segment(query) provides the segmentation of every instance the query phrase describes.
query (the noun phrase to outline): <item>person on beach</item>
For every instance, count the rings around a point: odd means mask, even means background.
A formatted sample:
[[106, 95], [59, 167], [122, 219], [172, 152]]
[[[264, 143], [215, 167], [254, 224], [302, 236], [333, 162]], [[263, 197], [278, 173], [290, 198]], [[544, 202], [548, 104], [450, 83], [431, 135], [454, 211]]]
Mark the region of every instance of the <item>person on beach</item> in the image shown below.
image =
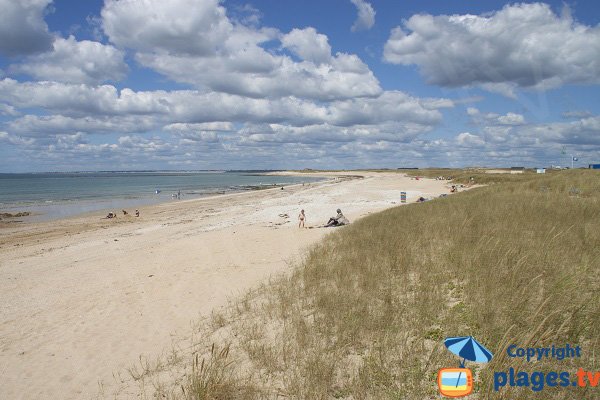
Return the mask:
[[337, 209], [337, 213], [336, 217], [331, 217], [325, 227], [340, 226], [344, 225], [349, 224], [349, 220], [344, 216], [341, 210], [342, 209]]
[[304, 228], [305, 227], [305, 223], [306, 217], [304, 209], [302, 209], [298, 217], [299, 223], [298, 227], [300, 228]]
[[136, 209], [135, 212], [135, 216], [138, 217], [140, 216], [140, 214], [139, 210]]

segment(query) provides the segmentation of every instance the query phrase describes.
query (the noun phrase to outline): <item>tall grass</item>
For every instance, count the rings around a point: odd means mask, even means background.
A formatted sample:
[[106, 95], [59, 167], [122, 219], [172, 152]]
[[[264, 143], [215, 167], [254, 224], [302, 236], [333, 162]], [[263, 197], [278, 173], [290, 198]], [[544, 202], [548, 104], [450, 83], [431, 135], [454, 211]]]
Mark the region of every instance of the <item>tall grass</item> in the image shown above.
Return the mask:
[[[496, 355], [488, 365], [466, 363], [474, 370], [476, 386], [472, 398], [492, 399], [532, 398], [531, 388], [506, 387], [496, 392], [493, 387], [492, 371], [555, 371], [600, 370], [600, 274], [600, 175], [593, 171], [567, 171], [545, 175], [492, 175], [453, 171], [458, 182], [468, 182], [469, 176], [488, 186], [420, 204], [410, 204], [374, 214], [336, 232], [314, 248], [292, 274], [266, 285], [232, 307], [229, 314], [218, 317], [218, 329], [232, 346], [226, 356], [236, 361], [225, 366], [239, 379], [252, 380], [254, 389], [240, 396], [239, 387], [224, 385], [232, 390], [212, 397], [202, 396], [191, 379], [183, 389], [186, 398], [283, 398], [300, 399], [414, 399], [437, 398], [436, 375], [440, 368], [457, 366], [459, 360], [442, 346], [444, 337], [473, 335]], [[510, 343], [527, 348], [567, 344], [582, 346], [582, 358], [531, 362], [505, 356]], [[543, 399], [598, 398], [600, 387], [592, 388], [545, 388]]]

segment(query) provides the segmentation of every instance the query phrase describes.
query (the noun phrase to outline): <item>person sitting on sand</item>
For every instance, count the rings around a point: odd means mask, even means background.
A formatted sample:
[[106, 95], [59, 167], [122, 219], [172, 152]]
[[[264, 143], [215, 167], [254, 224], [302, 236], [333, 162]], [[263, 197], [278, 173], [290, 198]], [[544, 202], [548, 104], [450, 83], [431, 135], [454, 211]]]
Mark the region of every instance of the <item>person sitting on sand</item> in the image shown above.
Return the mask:
[[305, 227], [305, 223], [306, 217], [304, 209], [302, 209], [298, 217], [299, 221], [299, 225], [298, 226], [299, 228], [303, 228]]
[[136, 209], [135, 212], [135, 216], [138, 217], [140, 216], [140, 214], [139, 210]]
[[123, 215], [128, 215], [128, 212], [127, 211], [123, 209], [123, 211], [122, 209]]
[[341, 210], [342, 209], [337, 209], [337, 213], [336, 217], [331, 217], [325, 227], [340, 226], [344, 225], [349, 224], [349, 220], [344, 216]]
[[112, 212], [109, 212], [107, 216], [105, 217], [109, 219], [113, 218], [116, 218], [116, 213]]

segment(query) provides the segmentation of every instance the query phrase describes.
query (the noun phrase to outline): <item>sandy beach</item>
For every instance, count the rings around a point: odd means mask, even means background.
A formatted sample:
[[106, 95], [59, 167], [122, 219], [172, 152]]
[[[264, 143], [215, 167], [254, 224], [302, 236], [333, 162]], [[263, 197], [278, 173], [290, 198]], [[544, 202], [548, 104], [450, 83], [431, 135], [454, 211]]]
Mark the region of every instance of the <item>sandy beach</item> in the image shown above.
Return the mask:
[[[354, 172], [326, 174], [333, 179], [324, 182], [193, 200], [183, 200], [142, 208], [140, 218], [119, 215], [117, 219], [103, 219], [103, 212], [57, 221], [0, 228], [0, 382], [0, 399], [80, 399], [95, 397], [102, 386], [107, 392], [115, 385], [115, 376], [144, 355], [151, 358], [160, 355], [176, 339], [189, 333], [194, 322], [273, 275], [288, 272], [293, 262], [300, 260], [308, 247], [337, 228], [318, 228], [340, 207], [351, 222], [373, 212], [400, 204], [400, 191], [408, 191], [408, 202], [412, 204], [419, 196], [432, 197], [449, 192], [447, 182], [431, 180], [415, 180], [396, 173]], [[297, 216], [301, 208], [306, 209], [308, 229], [298, 229]], [[343, 175], [360, 175], [364, 178], [351, 179]]]

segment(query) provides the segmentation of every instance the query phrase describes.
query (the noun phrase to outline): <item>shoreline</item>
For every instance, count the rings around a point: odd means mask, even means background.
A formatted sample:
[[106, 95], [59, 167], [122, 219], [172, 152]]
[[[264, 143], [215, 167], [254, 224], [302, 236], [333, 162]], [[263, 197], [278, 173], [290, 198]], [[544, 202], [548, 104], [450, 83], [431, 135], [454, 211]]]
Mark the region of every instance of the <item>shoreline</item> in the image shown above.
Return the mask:
[[[310, 247], [330, 233], [342, 228], [318, 228], [340, 207], [352, 223], [369, 214], [400, 204], [400, 191], [407, 191], [409, 204], [421, 195], [428, 197], [448, 192], [446, 182], [427, 180], [416, 181], [399, 173], [381, 173], [364, 171], [364, 179], [344, 179], [349, 173], [327, 173], [332, 179], [304, 186], [300, 184], [279, 189], [237, 193], [156, 205], [143, 212], [140, 218], [119, 218], [115, 220], [81, 217], [5, 229], [0, 236], [0, 301], [3, 305], [4, 320], [0, 327], [0, 375], [4, 383], [0, 391], [0, 397], [13, 399], [40, 398], [76, 399], [96, 396], [99, 381], [108, 394], [124, 383], [114, 379], [143, 356], [153, 360], [173, 343], [191, 332], [191, 326], [235, 297], [276, 275], [288, 273], [293, 264], [301, 261]], [[315, 229], [298, 229], [296, 217], [300, 207], [307, 210], [307, 225]]]
[[[0, 230], [16, 224], [27, 224], [54, 221], [82, 216], [88, 216], [98, 213], [106, 215], [108, 212], [117, 210], [119, 215], [122, 209], [134, 209], [144, 207], [149, 207], [177, 201], [201, 199], [211, 197], [236, 193], [247, 193], [262, 190], [266, 190], [299, 184], [291, 182], [257, 183], [226, 185], [221, 187], [193, 188], [183, 189], [181, 198], [175, 198], [169, 189], [162, 194], [152, 193], [133, 194], [91, 198], [86, 197], [71, 199], [30, 201], [21, 204], [17, 203], [8, 203], [0, 204], [0, 213], [14, 214], [29, 213], [25, 216], [0, 218]], [[243, 176], [286, 176], [301, 177], [304, 175], [294, 174], [284, 174], [251, 172]], [[316, 175], [309, 178], [318, 178]], [[315, 183], [320, 180], [308, 182]]]
[[[176, 209], [185, 208], [186, 205], [200, 204], [213, 201], [219, 202], [246, 196], [250, 199], [260, 193], [279, 192], [281, 187], [269, 187], [262, 190], [232, 192], [174, 201], [168, 201], [151, 204], [142, 208], [139, 219], [131, 213], [126, 216], [121, 215], [113, 220], [105, 217], [106, 213], [114, 209], [104, 209], [86, 212], [57, 219], [16, 223], [5, 220], [0, 221], [0, 249], [6, 246], [6, 239], [12, 235], [20, 235], [26, 237], [32, 234], [43, 237], [46, 232], [51, 238], [57, 229], [57, 223], [60, 228], [64, 228], [68, 235], [73, 230], [86, 231], [101, 228], [106, 229], [106, 225], [101, 224], [105, 221], [114, 225], [135, 223], [137, 221], [144, 221], [145, 214], [152, 216], [164, 213], [164, 207]], [[307, 183], [306, 188], [335, 183], [338, 176], [329, 174], [318, 174], [323, 180]], [[300, 183], [286, 186], [287, 190], [302, 188], [304, 184]], [[292, 171], [289, 175], [295, 175]], [[353, 176], [357, 178], [362, 176]]]
[[[66, 200], [19, 206], [5, 206], [0, 209], [0, 213], [9, 213], [14, 214], [29, 213], [25, 216], [0, 218], [0, 232], [4, 229], [12, 226], [54, 221], [80, 217], [90, 217], [97, 214], [105, 214], [117, 210], [120, 216], [122, 209], [134, 209], [145, 208], [175, 202], [190, 201], [242, 193], [250, 193], [263, 190], [271, 190], [300, 184], [293, 182], [289, 183], [283, 182], [281, 183], [250, 185], [240, 185], [234, 188], [227, 186], [200, 194], [182, 194], [182, 198], [167, 197], [161, 198], [154, 198], [150, 195], [135, 198], [125, 197], [110, 197], [93, 200], [89, 199]], [[79, 211], [70, 211], [61, 215], [60, 211], [49, 212], [42, 210], [47, 207], [62, 208], [66, 207], [79, 208]], [[266, 173], [262, 174], [255, 173], [253, 176], [269, 175], [274, 176], [303, 176], [294, 174], [282, 175]], [[307, 182], [311, 184], [321, 182], [322, 180]], [[116, 203], [109, 208], [106, 203]], [[323, 176], [324, 180], [328, 177]]]

